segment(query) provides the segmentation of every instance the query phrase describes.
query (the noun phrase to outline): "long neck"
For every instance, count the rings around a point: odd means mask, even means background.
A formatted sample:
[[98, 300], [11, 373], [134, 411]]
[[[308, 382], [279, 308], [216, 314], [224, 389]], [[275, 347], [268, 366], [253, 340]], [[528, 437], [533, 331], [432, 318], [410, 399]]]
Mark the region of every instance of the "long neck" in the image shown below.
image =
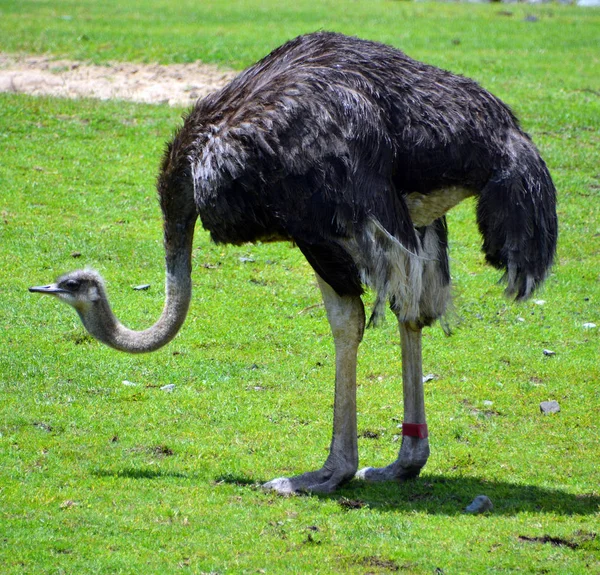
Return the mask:
[[121, 324], [114, 314], [104, 293], [100, 294], [99, 300], [93, 304], [93, 309], [79, 313], [86, 328], [94, 337], [113, 348], [130, 353], [141, 353], [153, 351], [165, 345], [173, 339], [185, 320], [190, 303], [192, 290], [191, 273], [191, 256], [194, 224], [195, 219], [187, 224], [185, 230], [178, 230], [182, 235], [172, 242], [165, 238], [166, 258], [166, 299], [163, 311], [157, 322], [151, 327], [142, 331], [134, 331]]

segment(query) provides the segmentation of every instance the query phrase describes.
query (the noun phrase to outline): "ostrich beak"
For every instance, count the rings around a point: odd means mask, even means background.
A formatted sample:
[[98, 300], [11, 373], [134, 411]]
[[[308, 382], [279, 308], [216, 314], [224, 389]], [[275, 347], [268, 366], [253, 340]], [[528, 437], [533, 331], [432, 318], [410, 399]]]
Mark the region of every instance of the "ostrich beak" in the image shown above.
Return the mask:
[[55, 295], [53, 294], [67, 293], [65, 289], [60, 288], [55, 284], [51, 284], [44, 286], [34, 286], [29, 288], [29, 292], [31, 292]]

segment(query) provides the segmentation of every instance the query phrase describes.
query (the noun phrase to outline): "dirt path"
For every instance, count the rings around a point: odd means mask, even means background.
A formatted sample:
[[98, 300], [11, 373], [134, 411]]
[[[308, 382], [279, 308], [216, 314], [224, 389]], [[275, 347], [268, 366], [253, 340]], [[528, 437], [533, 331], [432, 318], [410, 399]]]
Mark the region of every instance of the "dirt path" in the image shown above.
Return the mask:
[[172, 106], [189, 106], [199, 98], [221, 87], [235, 76], [235, 72], [220, 69], [214, 66], [200, 63], [170, 65], [119, 63], [114, 63], [101, 66], [66, 60], [54, 60], [48, 57], [40, 56], [22, 57], [0, 53], [0, 92], [13, 92], [37, 95], [48, 95], [68, 98], [89, 97], [101, 99], [121, 99], [149, 103], [167, 103]]

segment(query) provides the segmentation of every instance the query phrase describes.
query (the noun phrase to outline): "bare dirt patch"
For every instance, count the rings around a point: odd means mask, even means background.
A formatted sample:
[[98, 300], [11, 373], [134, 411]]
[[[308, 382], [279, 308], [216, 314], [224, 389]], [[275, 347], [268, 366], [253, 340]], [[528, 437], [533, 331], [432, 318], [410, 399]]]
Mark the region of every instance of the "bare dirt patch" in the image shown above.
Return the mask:
[[172, 106], [189, 106], [198, 99], [220, 88], [232, 79], [237, 73], [198, 62], [190, 64], [160, 65], [156, 64], [110, 63], [106, 65], [95, 65], [69, 60], [58, 60], [42, 56], [14, 56], [0, 53], [0, 92], [10, 92], [71, 98], [121, 99], [147, 103], [167, 103]]

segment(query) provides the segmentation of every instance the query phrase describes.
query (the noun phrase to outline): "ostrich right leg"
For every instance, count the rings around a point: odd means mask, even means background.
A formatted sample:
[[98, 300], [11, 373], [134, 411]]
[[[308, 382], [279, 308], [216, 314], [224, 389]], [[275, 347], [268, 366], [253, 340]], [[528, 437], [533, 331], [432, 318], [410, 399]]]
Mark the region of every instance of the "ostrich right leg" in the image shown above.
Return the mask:
[[325, 493], [331, 492], [354, 476], [358, 466], [357, 424], [356, 403], [356, 372], [358, 347], [362, 339], [365, 325], [365, 317], [363, 304], [360, 296], [339, 296], [330, 285], [317, 275], [317, 279], [323, 298], [335, 343], [336, 366], [333, 436], [331, 443], [329, 456], [320, 470], [308, 472], [291, 478], [284, 477], [275, 479], [267, 483], [263, 487], [285, 495], [301, 491]]
[[357, 474], [356, 478], [373, 482], [408, 479], [418, 476], [422, 468], [426, 463], [430, 452], [426, 422], [422, 368], [422, 327], [430, 324], [444, 313], [450, 298], [450, 279], [447, 249], [447, 231], [445, 219], [442, 218], [419, 230], [424, 260], [422, 282], [422, 291], [420, 301], [420, 317], [415, 321], [405, 321], [402, 317], [398, 317], [401, 341], [403, 394], [404, 411], [402, 445], [396, 461], [384, 468], [363, 468]]
[[356, 477], [365, 481], [374, 482], [410, 479], [419, 475], [420, 471], [426, 463], [430, 453], [426, 421], [422, 369], [422, 349], [421, 345], [422, 329], [420, 325], [415, 322], [399, 322], [401, 341], [402, 359], [403, 401], [404, 405], [403, 434], [401, 448], [396, 461], [384, 468], [364, 468], [357, 473]]

